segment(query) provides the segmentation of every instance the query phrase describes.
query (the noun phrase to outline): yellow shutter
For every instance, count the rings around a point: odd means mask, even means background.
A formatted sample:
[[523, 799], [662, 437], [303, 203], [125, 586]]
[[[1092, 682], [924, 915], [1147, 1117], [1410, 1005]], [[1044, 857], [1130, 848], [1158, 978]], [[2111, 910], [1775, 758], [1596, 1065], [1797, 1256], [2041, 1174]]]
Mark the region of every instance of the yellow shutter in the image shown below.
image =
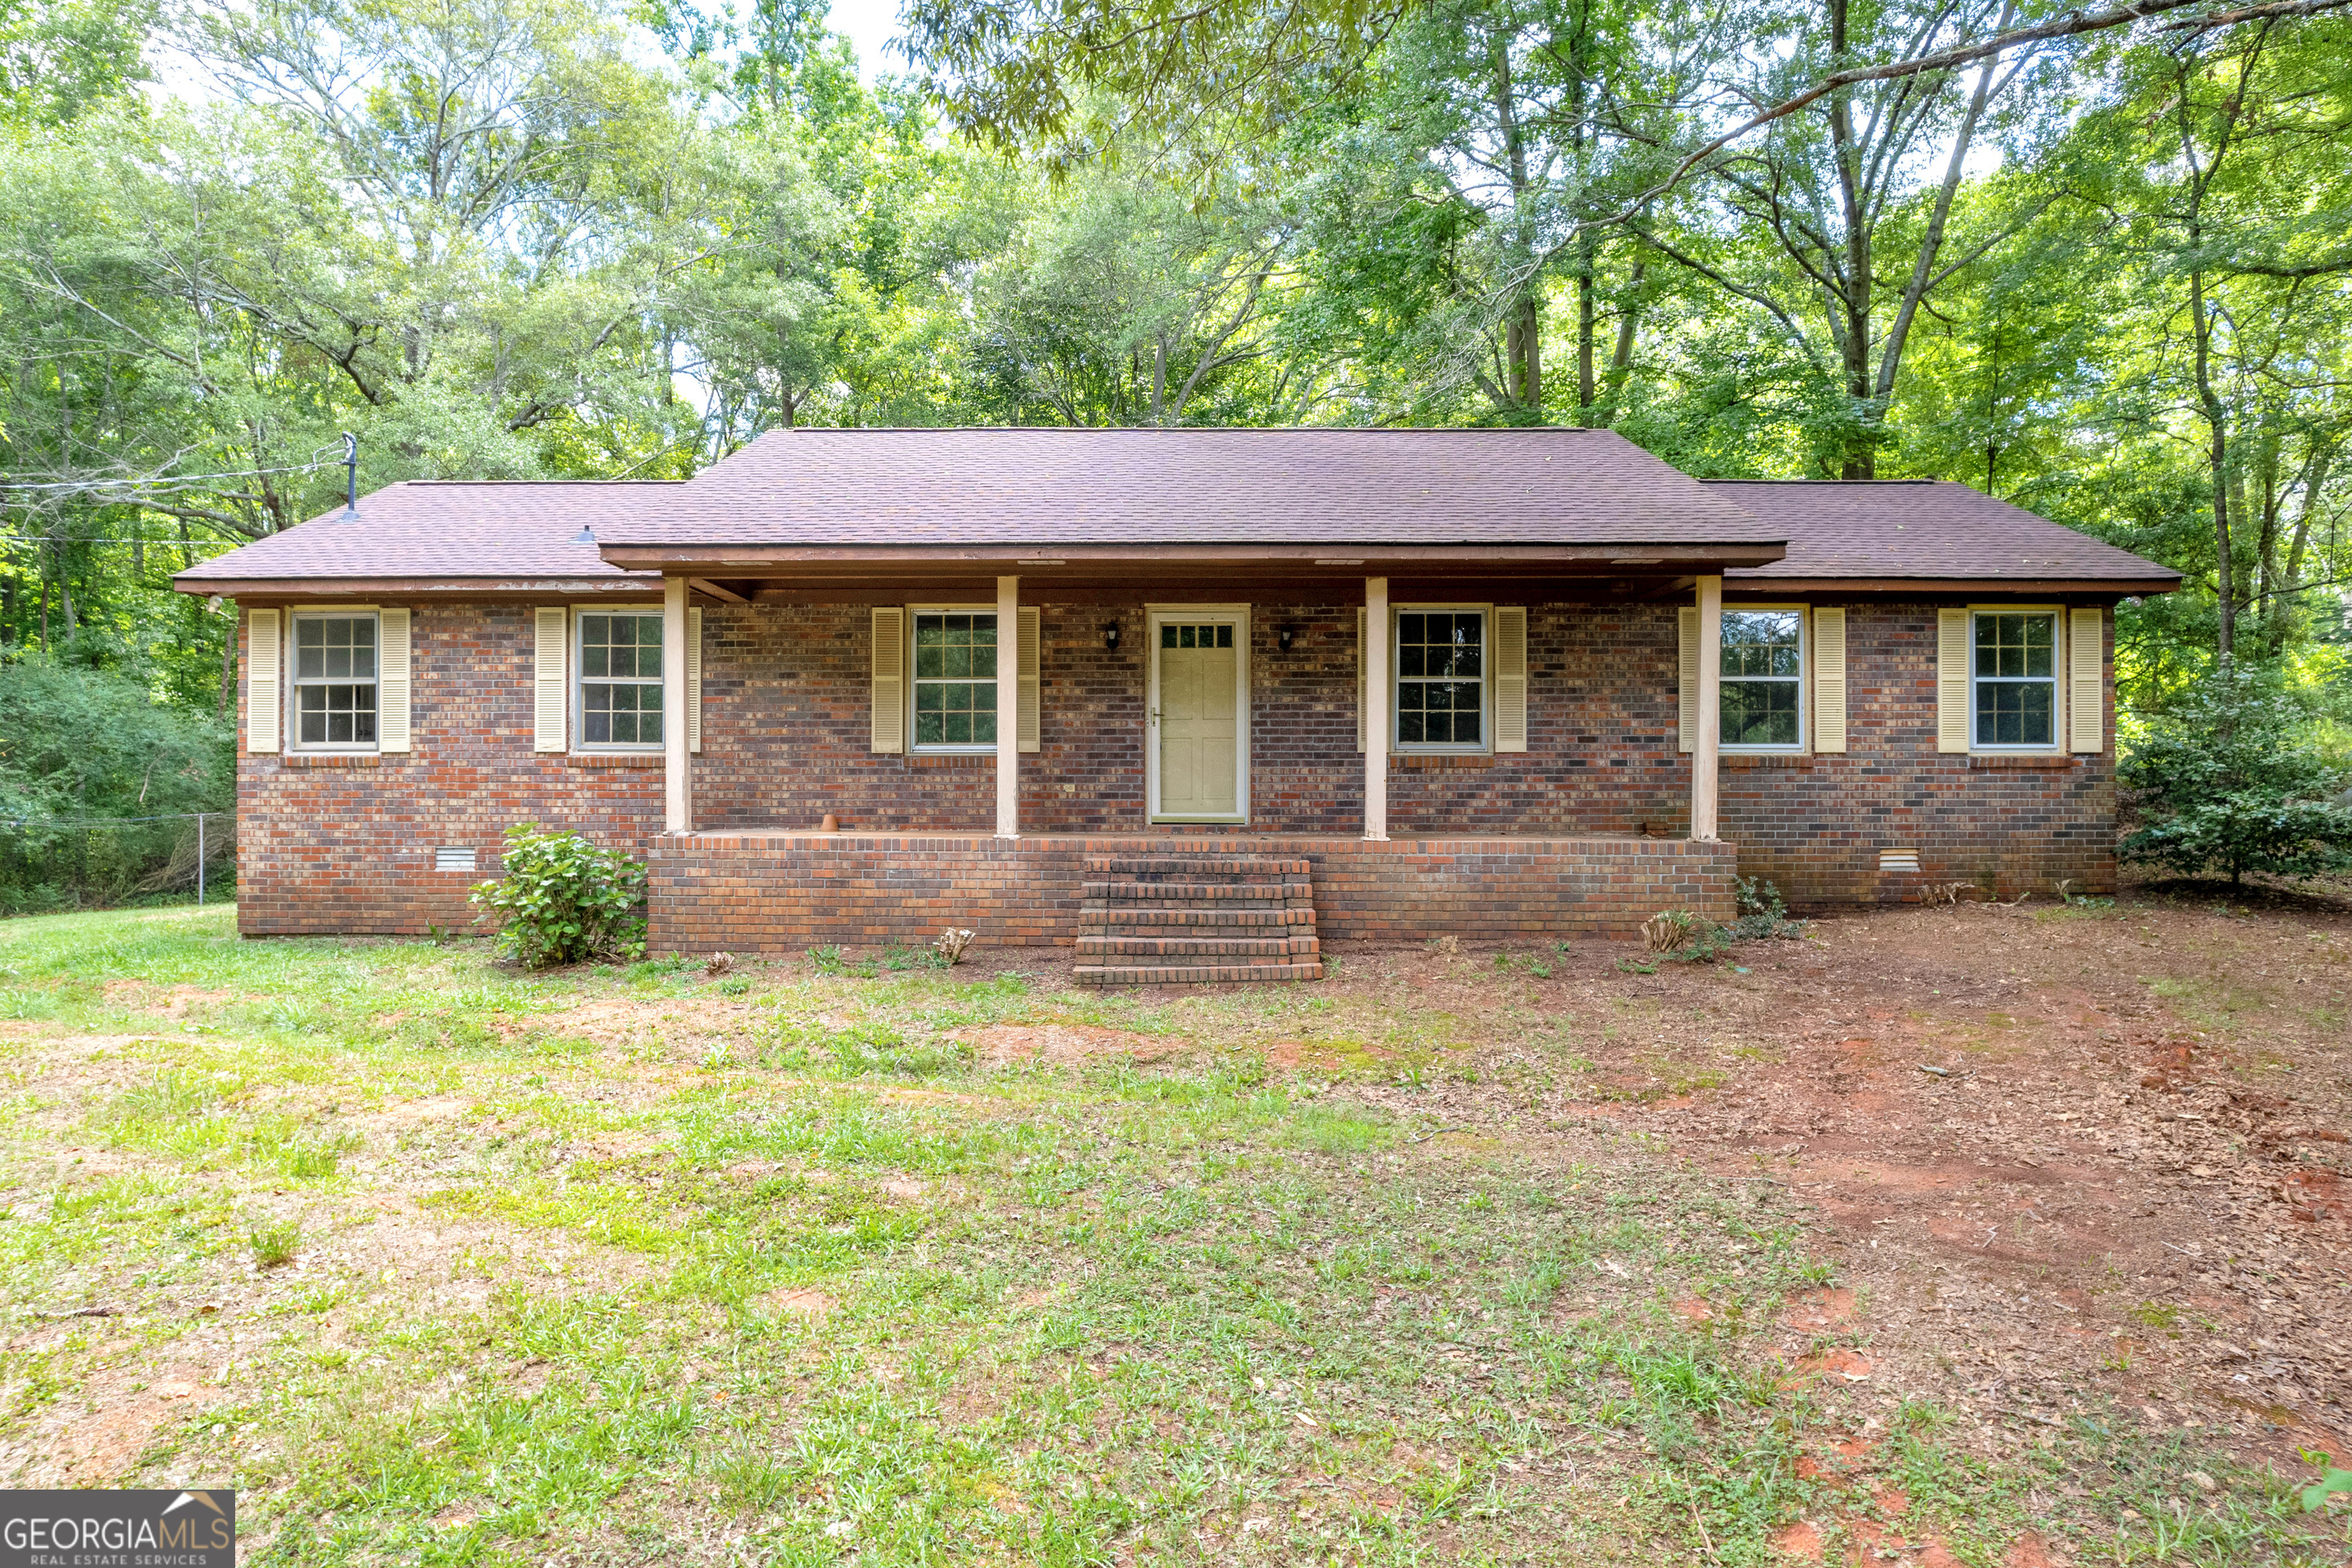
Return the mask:
[[1966, 752], [1969, 751], [1969, 611], [1947, 608], [1938, 611], [1937, 707], [1939, 752]]
[[562, 607], [534, 608], [535, 643], [534, 680], [534, 751], [540, 752], [563, 752], [567, 747], [568, 714], [568, 613]]
[[687, 611], [686, 718], [689, 752], [698, 754], [702, 751], [701, 721], [702, 635], [703, 610], [690, 606]]
[[281, 746], [281, 612], [272, 609], [250, 611], [247, 617], [247, 750], [254, 753], [279, 752]]
[[871, 688], [871, 750], [879, 752], [903, 753], [905, 747], [905, 705], [906, 611], [900, 606], [875, 607], [872, 612]]
[[1678, 691], [1679, 722], [1678, 749], [1685, 753], [1695, 750], [1697, 729], [1699, 674], [1698, 665], [1699, 612], [1695, 605], [1679, 608], [1679, 679]]
[[387, 608], [379, 610], [379, 751], [387, 753], [405, 753], [410, 751], [411, 668], [411, 612], [404, 608]]
[[1018, 609], [1017, 684], [1018, 717], [1017, 751], [1033, 753], [1041, 750], [1041, 627], [1039, 609], [1026, 606]]
[[2070, 750], [2078, 752], [2098, 753], [2105, 750], [2105, 637], [2104, 611], [2096, 607], [2071, 611], [2068, 647], [2069, 667], [2067, 703]]
[[1494, 613], [1495, 716], [1494, 750], [1497, 752], [1525, 752], [1528, 748], [1527, 709], [1527, 640], [1528, 611], [1523, 607], [1497, 607]]
[[1814, 681], [1813, 750], [1821, 753], [1843, 753], [1847, 749], [1846, 610], [1841, 607], [1822, 607], [1811, 610], [1813, 678]]
[[1367, 750], [1367, 710], [1366, 661], [1368, 655], [1366, 637], [1367, 608], [1359, 605], [1356, 610], [1357, 649], [1356, 654], [1357, 695], [1356, 710], [1356, 748], [1360, 754]]

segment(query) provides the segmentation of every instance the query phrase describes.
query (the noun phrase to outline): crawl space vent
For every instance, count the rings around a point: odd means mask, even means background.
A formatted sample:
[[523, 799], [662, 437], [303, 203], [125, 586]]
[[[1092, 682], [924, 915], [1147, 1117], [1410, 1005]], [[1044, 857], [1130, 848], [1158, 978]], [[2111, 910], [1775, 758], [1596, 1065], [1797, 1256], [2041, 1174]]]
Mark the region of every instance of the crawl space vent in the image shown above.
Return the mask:
[[1917, 849], [1909, 847], [1890, 847], [1881, 849], [1879, 857], [1879, 869], [1882, 875], [1896, 873], [1917, 873], [1921, 869]]
[[474, 872], [477, 868], [477, 849], [470, 847], [444, 847], [436, 848], [434, 856], [434, 869], [440, 872]]

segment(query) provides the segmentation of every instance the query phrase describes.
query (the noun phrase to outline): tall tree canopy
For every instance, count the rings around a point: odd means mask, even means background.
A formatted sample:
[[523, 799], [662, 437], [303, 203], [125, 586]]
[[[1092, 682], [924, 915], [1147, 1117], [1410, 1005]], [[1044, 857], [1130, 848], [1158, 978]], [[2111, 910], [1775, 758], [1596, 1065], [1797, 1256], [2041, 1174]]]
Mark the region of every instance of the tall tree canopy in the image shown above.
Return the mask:
[[[0, 0], [0, 648], [121, 665], [173, 700], [218, 704], [225, 617], [162, 594], [170, 568], [325, 509], [346, 430], [358, 437], [361, 478], [686, 475], [766, 429], [810, 423], [1578, 423], [1607, 425], [1700, 474], [1953, 477], [2181, 566], [2190, 591], [2126, 615], [2127, 702], [2169, 689], [2221, 658], [2261, 658], [2324, 682], [2346, 650], [2347, 349], [2352, 331], [2352, 21], [2334, 0], [2151, 0], [2105, 12], [2038, 0], [1732, 0], [1702, 9], [1637, 0], [910, 0], [904, 75], [866, 79], [815, 0]], [[176, 101], [150, 80], [148, 44], [210, 77], [201, 101]]]

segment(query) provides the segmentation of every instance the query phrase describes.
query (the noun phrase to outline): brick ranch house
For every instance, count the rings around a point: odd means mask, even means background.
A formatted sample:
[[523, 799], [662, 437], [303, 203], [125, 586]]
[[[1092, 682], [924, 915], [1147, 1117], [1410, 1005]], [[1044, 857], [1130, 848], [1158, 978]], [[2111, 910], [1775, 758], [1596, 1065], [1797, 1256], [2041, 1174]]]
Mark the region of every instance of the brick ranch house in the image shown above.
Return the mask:
[[646, 859], [654, 950], [793, 952], [818, 943], [924, 941], [953, 923], [992, 943], [1076, 943], [1085, 979], [1311, 978], [1322, 939], [1515, 941], [1630, 930], [1664, 907], [1728, 916], [1735, 872], [1771, 879], [1800, 906], [1902, 899], [1925, 881], [1966, 880], [2000, 891], [2113, 881], [2111, 607], [2125, 595], [2170, 591], [2179, 574], [1951, 482], [1698, 482], [1606, 430], [1080, 430], [1021, 428], [777, 432], [685, 482], [405, 482], [182, 574], [181, 591], [235, 598], [241, 609], [239, 922], [245, 933], [415, 933], [469, 921], [468, 886], [495, 870], [503, 829], [523, 820], [573, 828]]

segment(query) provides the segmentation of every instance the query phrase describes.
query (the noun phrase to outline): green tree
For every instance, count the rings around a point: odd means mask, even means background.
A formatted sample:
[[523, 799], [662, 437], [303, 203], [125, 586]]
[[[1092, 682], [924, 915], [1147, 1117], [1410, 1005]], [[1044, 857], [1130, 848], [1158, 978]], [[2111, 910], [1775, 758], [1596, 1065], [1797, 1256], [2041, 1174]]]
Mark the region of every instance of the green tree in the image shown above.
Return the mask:
[[2302, 879], [2352, 868], [2352, 806], [2330, 797], [2346, 783], [2346, 767], [2322, 753], [2315, 738], [2310, 702], [2284, 689], [2273, 675], [2225, 665], [2156, 712], [2120, 764], [2117, 780], [2130, 793], [2142, 822], [2117, 845], [2119, 857], [2193, 875], [2211, 869], [2225, 871], [2235, 887], [2251, 872]]

